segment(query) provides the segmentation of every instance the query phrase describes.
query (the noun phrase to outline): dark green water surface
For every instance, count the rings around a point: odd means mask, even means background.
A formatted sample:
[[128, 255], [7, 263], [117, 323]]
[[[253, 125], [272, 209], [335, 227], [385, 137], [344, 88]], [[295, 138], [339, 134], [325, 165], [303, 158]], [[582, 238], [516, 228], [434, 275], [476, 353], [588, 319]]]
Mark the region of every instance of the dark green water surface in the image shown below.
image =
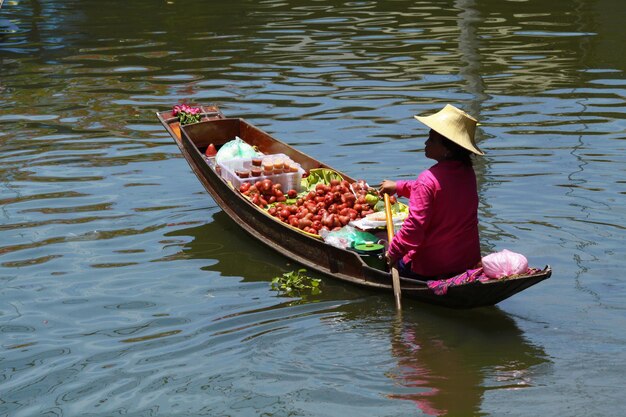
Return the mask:
[[[626, 107], [625, 8], [622, 0], [261, 1], [110, 0], [6, 0], [0, 16], [0, 40], [0, 416], [622, 416], [626, 407], [626, 277]], [[370, 293], [324, 278], [321, 294], [300, 299], [280, 297], [268, 287], [272, 277], [299, 267], [246, 236], [209, 197], [153, 114], [180, 102], [219, 105], [226, 115], [244, 118], [299, 149], [355, 177], [376, 183], [385, 178], [411, 178], [431, 164], [422, 153], [426, 129], [411, 117], [417, 113], [431, 113], [451, 102], [480, 119], [479, 144], [488, 154], [474, 164], [479, 178], [481, 239], [485, 253], [506, 248], [525, 254], [533, 266], [552, 265], [554, 277], [494, 307], [461, 313], [405, 302], [401, 321], [396, 318], [392, 296]]]

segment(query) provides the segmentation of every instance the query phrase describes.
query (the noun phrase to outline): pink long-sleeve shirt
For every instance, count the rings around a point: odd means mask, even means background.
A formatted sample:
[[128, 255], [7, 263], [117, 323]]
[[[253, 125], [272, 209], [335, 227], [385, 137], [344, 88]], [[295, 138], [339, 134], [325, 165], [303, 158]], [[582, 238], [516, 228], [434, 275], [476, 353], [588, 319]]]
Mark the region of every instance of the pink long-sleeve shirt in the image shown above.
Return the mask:
[[434, 277], [462, 272], [473, 267], [480, 261], [480, 248], [477, 217], [478, 201], [476, 178], [472, 167], [457, 161], [442, 161], [421, 173], [415, 181], [396, 181], [397, 195], [409, 198], [409, 215], [393, 239], [389, 249], [389, 255], [394, 259], [403, 258], [404, 262], [410, 262], [413, 272], [428, 277]]

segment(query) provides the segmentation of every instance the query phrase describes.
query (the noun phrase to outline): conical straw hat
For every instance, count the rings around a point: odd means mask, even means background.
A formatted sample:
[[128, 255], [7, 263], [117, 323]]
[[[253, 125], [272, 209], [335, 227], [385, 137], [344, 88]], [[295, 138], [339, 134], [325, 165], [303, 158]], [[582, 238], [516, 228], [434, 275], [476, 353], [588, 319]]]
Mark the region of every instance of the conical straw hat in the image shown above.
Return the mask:
[[447, 104], [441, 111], [429, 116], [414, 116], [417, 120], [464, 148], [478, 155], [484, 155], [484, 152], [477, 147], [474, 137], [477, 123], [476, 119], [454, 106]]

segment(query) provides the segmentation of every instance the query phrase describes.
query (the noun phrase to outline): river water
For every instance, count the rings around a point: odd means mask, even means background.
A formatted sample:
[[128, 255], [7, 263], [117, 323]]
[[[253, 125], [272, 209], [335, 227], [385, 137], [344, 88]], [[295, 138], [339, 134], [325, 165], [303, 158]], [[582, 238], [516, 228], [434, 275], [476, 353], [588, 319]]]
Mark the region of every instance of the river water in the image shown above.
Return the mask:
[[[351, 1], [185, 1], [5, 0], [0, 13], [0, 54], [0, 416], [436, 416], [622, 416], [625, 408], [626, 343], [624, 221], [626, 217], [626, 59], [621, 52], [626, 33], [622, 0], [577, 0], [554, 2], [515, 0]], [[288, 298], [269, 290], [271, 278], [299, 267], [248, 237], [209, 197], [153, 114], [181, 102], [218, 105], [227, 116], [242, 117], [301, 150], [353, 176], [375, 183], [385, 178], [411, 178], [431, 164], [422, 153], [426, 129], [411, 116], [431, 113], [451, 102], [480, 119], [479, 144], [488, 154], [474, 163], [479, 178], [481, 239], [484, 253], [506, 248], [525, 254], [533, 266], [552, 265], [552, 278], [494, 307], [458, 312], [405, 301], [402, 319], [397, 319], [391, 294], [373, 294], [323, 277], [321, 295]]]

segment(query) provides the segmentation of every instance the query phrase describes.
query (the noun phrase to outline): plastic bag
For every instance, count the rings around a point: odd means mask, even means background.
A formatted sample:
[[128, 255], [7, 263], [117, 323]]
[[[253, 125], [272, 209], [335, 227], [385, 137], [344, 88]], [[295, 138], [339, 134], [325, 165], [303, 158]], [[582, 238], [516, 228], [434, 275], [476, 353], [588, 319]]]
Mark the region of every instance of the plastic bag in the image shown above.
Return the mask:
[[482, 264], [485, 275], [491, 278], [500, 278], [508, 276], [527, 273], [528, 267], [528, 262], [525, 256], [505, 249], [499, 252], [493, 253], [482, 258]]
[[[386, 220], [372, 220], [367, 218], [367, 216], [357, 220], [350, 221], [349, 225], [356, 227], [362, 230], [374, 229], [379, 228], [386, 228]], [[394, 230], [394, 234], [399, 231], [406, 217], [398, 215], [399, 216], [393, 215], [392, 219]]]
[[[379, 209], [383, 211], [376, 211], [360, 219], [350, 221], [349, 225], [351, 225], [363, 230], [373, 229], [382, 227], [386, 227], [386, 215], [383, 202], [381, 207], [379, 202], [374, 208], [375, 210]], [[398, 202], [391, 206], [392, 212], [392, 220], [395, 233], [399, 230], [410, 212], [408, 206], [400, 202]]]
[[223, 162], [238, 158], [249, 158], [254, 157], [258, 155], [257, 151], [250, 145], [245, 142], [240, 138], [236, 135], [235, 139], [228, 142], [223, 145], [216, 154], [215, 159], [217, 163], [223, 163]]
[[345, 249], [360, 244], [367, 242], [376, 242], [379, 238], [369, 233], [360, 231], [350, 226], [343, 226], [340, 230], [334, 231], [330, 231], [323, 229], [320, 231], [320, 235], [326, 243], [336, 247]]

